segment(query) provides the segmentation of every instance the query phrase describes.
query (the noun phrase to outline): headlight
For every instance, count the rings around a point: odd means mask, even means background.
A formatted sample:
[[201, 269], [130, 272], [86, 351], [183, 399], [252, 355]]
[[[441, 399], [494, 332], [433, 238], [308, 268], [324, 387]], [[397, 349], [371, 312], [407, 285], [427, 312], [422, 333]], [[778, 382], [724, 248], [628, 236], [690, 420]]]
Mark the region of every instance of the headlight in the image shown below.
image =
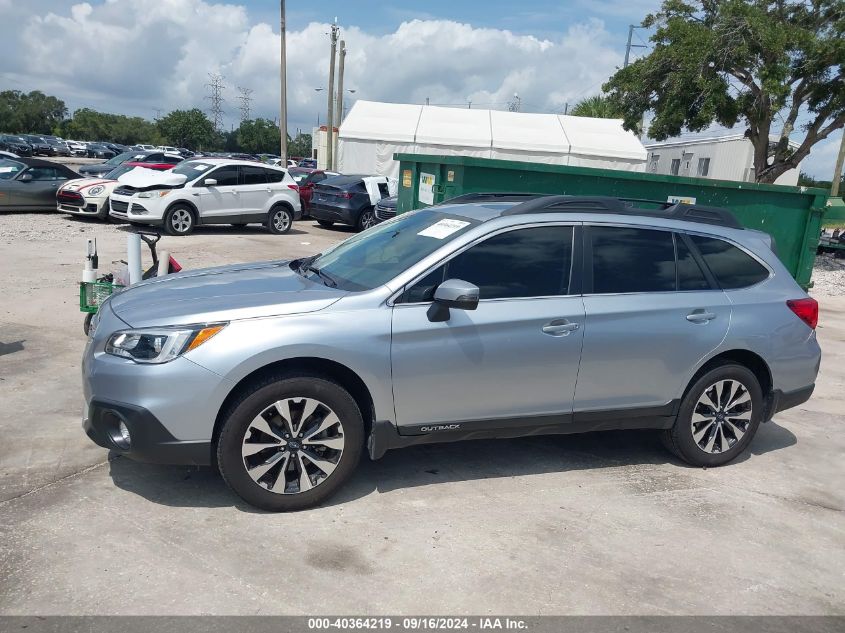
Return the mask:
[[105, 187], [99, 185], [97, 186], [91, 187], [88, 191], [88, 195], [94, 197], [98, 196], [99, 195], [104, 191]]
[[161, 190], [159, 191], [151, 191], [139, 193], [137, 197], [147, 199], [150, 198], [159, 197], [163, 197], [170, 194], [172, 190]]
[[151, 364], [159, 364], [171, 361], [181, 355], [198, 347], [210, 339], [225, 327], [224, 323], [199, 326], [189, 326], [182, 328], [155, 328], [117, 331], [109, 339], [105, 348], [106, 353], [130, 359], [138, 363]]

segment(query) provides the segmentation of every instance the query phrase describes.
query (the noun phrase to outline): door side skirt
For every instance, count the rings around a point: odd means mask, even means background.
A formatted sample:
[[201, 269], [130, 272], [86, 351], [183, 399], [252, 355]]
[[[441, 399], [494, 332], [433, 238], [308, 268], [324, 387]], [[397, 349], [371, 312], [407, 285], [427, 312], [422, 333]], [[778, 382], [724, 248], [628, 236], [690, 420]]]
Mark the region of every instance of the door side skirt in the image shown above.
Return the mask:
[[580, 412], [538, 416], [466, 421], [404, 426], [400, 429], [390, 421], [382, 420], [374, 421], [367, 445], [371, 459], [378, 460], [388, 450], [423, 444], [451, 442], [478, 439], [503, 439], [543, 435], [570, 434], [610, 430], [667, 429], [672, 427], [676, 419], [681, 400], [674, 400], [664, 406], [617, 410]]

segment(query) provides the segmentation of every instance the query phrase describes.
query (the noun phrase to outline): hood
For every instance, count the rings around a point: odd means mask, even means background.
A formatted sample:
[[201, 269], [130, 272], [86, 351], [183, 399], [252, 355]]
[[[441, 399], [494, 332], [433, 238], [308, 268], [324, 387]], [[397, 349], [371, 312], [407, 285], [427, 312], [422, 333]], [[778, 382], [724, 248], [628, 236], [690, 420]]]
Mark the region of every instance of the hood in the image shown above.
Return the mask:
[[59, 188], [63, 190], [80, 191], [98, 185], [106, 185], [115, 184], [117, 181], [102, 179], [104, 178], [80, 178], [67, 181]]
[[395, 209], [397, 206], [398, 196], [392, 196], [390, 197], [382, 198], [378, 203], [379, 206], [383, 208], [391, 208]]
[[93, 165], [87, 165], [83, 166], [78, 169], [79, 173], [84, 174], [103, 174], [108, 172], [115, 168], [113, 165], [97, 164]]
[[109, 303], [117, 316], [132, 327], [144, 327], [201, 323], [312, 312], [324, 309], [344, 296], [345, 292], [305, 279], [290, 269], [286, 260], [232, 265], [186, 272], [146, 281], [114, 294]]
[[184, 184], [187, 180], [187, 176], [173, 173], [139, 167], [135, 168], [119, 177], [117, 181], [124, 185], [139, 189], [157, 186], [176, 187]]

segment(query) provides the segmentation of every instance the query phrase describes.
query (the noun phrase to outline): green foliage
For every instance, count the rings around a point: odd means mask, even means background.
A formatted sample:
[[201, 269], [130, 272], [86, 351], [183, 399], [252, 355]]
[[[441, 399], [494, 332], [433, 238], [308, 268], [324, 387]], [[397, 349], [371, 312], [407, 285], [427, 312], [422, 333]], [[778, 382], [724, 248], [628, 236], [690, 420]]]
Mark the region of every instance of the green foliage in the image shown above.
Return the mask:
[[[643, 26], [657, 28], [651, 39], [655, 47], [649, 54], [617, 72], [603, 88], [621, 105], [626, 128], [635, 130], [646, 110], [655, 113], [648, 134], [659, 141], [679, 134], [685, 129], [699, 132], [715, 122], [730, 127], [743, 120], [748, 126], [748, 136], [755, 148], [754, 162], [757, 181], [770, 183], [787, 170], [795, 168], [814, 145], [845, 125], [845, 0], [664, 0], [660, 11], [644, 19]], [[806, 136], [795, 151], [788, 145], [789, 136], [796, 128], [799, 116], [809, 115], [809, 120], [801, 126]], [[783, 126], [777, 144], [770, 150], [769, 139], [775, 120]]]
[[312, 152], [312, 134], [299, 133], [293, 140], [289, 140], [288, 145], [288, 157], [310, 157]]
[[223, 141], [217, 138], [213, 124], [200, 109], [195, 108], [190, 110], [174, 110], [159, 120], [157, 124], [160, 132], [169, 142], [169, 144], [179, 147], [184, 147], [194, 150], [206, 148], [216, 145], [215, 141]]
[[0, 91], [0, 132], [21, 133], [51, 134], [67, 115], [67, 109], [64, 102], [55, 97], [46, 95], [38, 90], [27, 93], [14, 90]]
[[87, 108], [74, 111], [73, 118], [65, 121], [59, 127], [60, 134], [63, 138], [82, 140], [105, 140], [130, 145], [141, 143], [161, 144], [162, 139], [155, 124], [140, 117], [129, 117], [124, 115], [103, 113]]
[[268, 153], [274, 153], [278, 154], [280, 146], [280, 129], [274, 122], [267, 119], [257, 118], [257, 119], [242, 121], [237, 133], [237, 141], [243, 151], [253, 154]]
[[614, 118], [618, 119], [623, 117], [622, 109], [619, 104], [607, 96], [603, 95], [596, 95], [580, 100], [569, 112], [570, 115], [576, 116], [602, 118]]

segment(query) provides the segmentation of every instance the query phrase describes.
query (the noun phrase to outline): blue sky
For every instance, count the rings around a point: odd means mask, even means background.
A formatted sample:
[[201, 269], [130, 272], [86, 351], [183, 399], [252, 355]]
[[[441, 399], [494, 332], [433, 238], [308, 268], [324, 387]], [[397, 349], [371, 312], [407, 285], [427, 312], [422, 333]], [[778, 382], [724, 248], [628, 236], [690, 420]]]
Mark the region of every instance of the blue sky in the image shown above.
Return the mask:
[[[504, 109], [517, 92], [525, 112], [562, 112], [582, 98], [600, 93], [602, 83], [622, 64], [629, 24], [637, 24], [660, 5], [659, 0], [433, 0], [412, 3], [371, 0], [287, 1], [289, 130], [307, 130], [326, 119], [326, 93], [315, 90], [328, 84], [328, 25], [336, 16], [348, 48], [346, 82], [346, 107], [358, 99], [412, 103], [424, 103]], [[208, 111], [207, 88], [210, 72], [225, 76], [224, 127], [236, 126], [239, 119], [239, 87], [251, 90], [250, 116], [278, 117], [278, 0], [0, 0], [0, 89], [39, 90], [62, 97], [71, 110], [86, 107], [153, 118], [157, 112], [194, 106]], [[840, 136], [818, 145], [802, 167], [817, 177], [830, 177]], [[637, 29], [633, 44], [647, 44], [649, 32]], [[634, 58], [648, 49], [633, 49]]]

